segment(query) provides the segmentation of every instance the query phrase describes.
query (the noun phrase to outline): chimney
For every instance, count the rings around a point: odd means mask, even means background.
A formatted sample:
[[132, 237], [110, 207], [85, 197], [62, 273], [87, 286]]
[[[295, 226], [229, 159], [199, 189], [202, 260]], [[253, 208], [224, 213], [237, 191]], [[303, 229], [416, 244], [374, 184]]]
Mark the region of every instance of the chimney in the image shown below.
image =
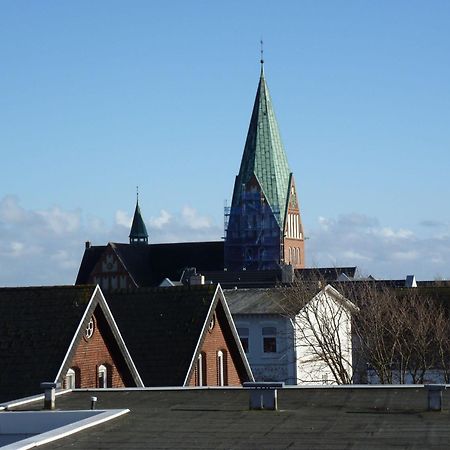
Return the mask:
[[55, 407], [55, 390], [60, 387], [60, 383], [48, 382], [42, 382], [40, 385], [41, 389], [44, 389], [44, 409], [47, 410], [53, 410]]
[[277, 390], [284, 388], [284, 382], [244, 382], [243, 385], [244, 388], [250, 391], [249, 408], [251, 410], [278, 410]]
[[204, 285], [205, 283], [205, 279], [204, 275], [198, 274], [194, 275], [193, 274], [190, 278], [190, 284], [191, 286], [198, 285]]
[[405, 281], [405, 287], [410, 288], [415, 288], [417, 287], [417, 283], [414, 275], [407, 275]]
[[85, 244], [85, 249], [87, 249], [91, 248], [91, 243], [90, 241], [86, 241]]

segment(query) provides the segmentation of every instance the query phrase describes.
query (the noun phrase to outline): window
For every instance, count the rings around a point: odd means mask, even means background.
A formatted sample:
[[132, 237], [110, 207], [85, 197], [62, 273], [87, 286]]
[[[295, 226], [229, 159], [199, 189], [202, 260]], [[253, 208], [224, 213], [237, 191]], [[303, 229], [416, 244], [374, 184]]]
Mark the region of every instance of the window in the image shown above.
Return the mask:
[[245, 353], [248, 353], [249, 349], [249, 329], [247, 328], [237, 328], [238, 333], [240, 338], [241, 343]]
[[68, 389], [75, 389], [76, 387], [76, 375], [75, 370], [74, 370], [71, 368], [69, 368], [66, 374], [65, 379], [65, 388]]
[[215, 315], [214, 313], [208, 327], [208, 331], [211, 332], [213, 329], [214, 328], [216, 319]]
[[226, 352], [223, 350], [219, 350], [217, 353], [217, 385], [219, 386], [223, 386], [227, 385], [226, 368]]
[[92, 316], [88, 323], [85, 330], [85, 337], [86, 339], [90, 339], [92, 336], [93, 335], [95, 326], [94, 325], [94, 320]]
[[107, 378], [107, 370], [106, 366], [102, 365], [101, 364], [98, 368], [98, 387], [101, 388], [106, 388], [108, 387]]
[[276, 327], [263, 327], [262, 331], [263, 339], [263, 349], [264, 353], [275, 353], [277, 352], [276, 331]]
[[207, 385], [206, 372], [206, 355], [203, 351], [199, 356], [197, 360], [196, 373], [196, 385], [199, 386], [205, 386]]

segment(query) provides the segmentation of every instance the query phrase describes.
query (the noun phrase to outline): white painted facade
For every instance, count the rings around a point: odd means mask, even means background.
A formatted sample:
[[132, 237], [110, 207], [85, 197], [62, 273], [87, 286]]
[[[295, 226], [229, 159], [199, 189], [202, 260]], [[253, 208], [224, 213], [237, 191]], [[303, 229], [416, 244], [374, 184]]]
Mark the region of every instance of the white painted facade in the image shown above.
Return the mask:
[[[350, 310], [353, 305], [345, 299], [332, 287], [328, 286], [321, 291], [301, 310], [292, 319], [280, 309], [280, 289], [249, 289], [225, 291], [225, 295], [229, 304], [239, 334], [246, 350], [246, 354], [256, 381], [281, 381], [291, 385], [304, 384], [336, 384], [336, 379], [328, 364], [317, 353], [317, 345], [315, 345], [314, 333], [319, 331], [317, 316], [322, 322], [324, 317], [338, 319], [336, 342], [341, 346], [345, 366], [350, 374], [352, 357], [351, 325]], [[270, 339], [272, 330], [274, 329], [275, 347]]]

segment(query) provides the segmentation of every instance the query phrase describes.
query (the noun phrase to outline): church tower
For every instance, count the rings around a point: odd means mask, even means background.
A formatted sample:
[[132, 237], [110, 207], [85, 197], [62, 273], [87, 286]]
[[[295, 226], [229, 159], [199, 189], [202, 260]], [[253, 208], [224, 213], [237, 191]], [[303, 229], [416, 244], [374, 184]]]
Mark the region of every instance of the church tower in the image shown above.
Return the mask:
[[303, 268], [305, 263], [304, 250], [304, 238], [297, 193], [294, 178], [289, 166], [280, 135], [264, 73], [264, 63], [261, 58], [261, 69], [259, 82], [240, 168], [235, 180], [231, 207], [225, 209], [225, 267], [229, 270], [257, 270], [274, 269], [289, 263], [295, 268]]
[[140, 211], [138, 194], [137, 192], [136, 206], [135, 210], [132, 224], [130, 232], [129, 239], [130, 244], [137, 244], [144, 245], [148, 244], [148, 235], [145, 224]]

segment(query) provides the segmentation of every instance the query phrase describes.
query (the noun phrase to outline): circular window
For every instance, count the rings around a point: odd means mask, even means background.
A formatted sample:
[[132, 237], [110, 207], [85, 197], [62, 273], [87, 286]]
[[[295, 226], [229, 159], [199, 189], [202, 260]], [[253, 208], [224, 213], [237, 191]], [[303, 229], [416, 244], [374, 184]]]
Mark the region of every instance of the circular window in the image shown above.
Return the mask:
[[85, 337], [86, 339], [90, 339], [92, 336], [94, 332], [94, 322], [93, 318], [91, 318], [86, 327], [85, 332]]

